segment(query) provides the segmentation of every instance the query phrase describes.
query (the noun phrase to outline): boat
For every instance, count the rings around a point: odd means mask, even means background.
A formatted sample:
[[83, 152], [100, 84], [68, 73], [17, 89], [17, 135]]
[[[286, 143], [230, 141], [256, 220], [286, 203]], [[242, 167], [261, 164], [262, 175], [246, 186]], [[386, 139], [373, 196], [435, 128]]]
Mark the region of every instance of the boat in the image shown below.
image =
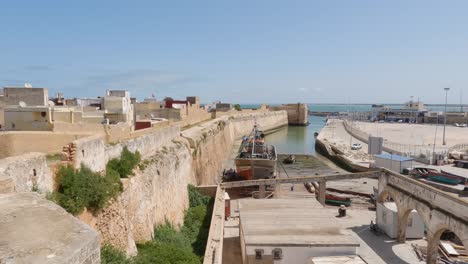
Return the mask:
[[237, 174], [245, 180], [274, 178], [275, 176], [277, 160], [277, 155], [275, 146], [266, 144], [265, 141], [265, 135], [255, 124], [251, 132], [248, 136], [244, 136], [237, 156], [235, 160]]
[[457, 185], [460, 183], [460, 179], [456, 178], [455, 178], [452, 176], [447, 175], [440, 173], [436, 174], [432, 174], [428, 176], [428, 179], [432, 181], [448, 184], [453, 185]]
[[337, 195], [327, 193], [325, 196], [325, 203], [335, 205], [341, 205], [350, 206], [351, 204], [351, 200], [349, 197], [345, 197]]
[[295, 163], [296, 160], [294, 155], [290, 155], [284, 159], [283, 162], [285, 164], [291, 164]]
[[437, 182], [453, 185], [455, 185], [459, 184], [462, 180], [459, 176], [442, 171], [440, 172], [434, 169], [421, 167], [416, 167], [418, 168], [414, 168], [411, 172], [411, 176], [412, 175], [419, 178], [425, 178], [432, 181]]

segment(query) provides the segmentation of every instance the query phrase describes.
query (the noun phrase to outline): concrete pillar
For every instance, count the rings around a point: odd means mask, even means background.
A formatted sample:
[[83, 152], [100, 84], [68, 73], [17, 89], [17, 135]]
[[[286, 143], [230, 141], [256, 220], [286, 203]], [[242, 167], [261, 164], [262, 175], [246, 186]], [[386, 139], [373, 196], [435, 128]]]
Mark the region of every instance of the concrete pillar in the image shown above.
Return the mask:
[[326, 188], [326, 181], [320, 181], [319, 183], [318, 198], [319, 202], [323, 205], [325, 205]]
[[266, 196], [266, 185], [262, 184], [260, 185], [259, 186], [259, 197], [260, 199], [264, 199]]

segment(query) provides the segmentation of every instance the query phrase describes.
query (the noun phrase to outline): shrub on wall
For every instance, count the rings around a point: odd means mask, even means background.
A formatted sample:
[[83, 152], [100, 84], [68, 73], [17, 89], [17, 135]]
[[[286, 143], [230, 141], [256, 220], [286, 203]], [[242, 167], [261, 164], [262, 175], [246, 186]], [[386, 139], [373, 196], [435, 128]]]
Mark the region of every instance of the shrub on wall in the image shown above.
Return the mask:
[[58, 188], [52, 195], [52, 199], [69, 212], [73, 214], [78, 214], [82, 212], [85, 207], [95, 211], [104, 208], [109, 200], [117, 196], [122, 190], [122, 186], [119, 175], [114, 171], [110, 170], [103, 176], [90, 170], [90, 169], [84, 166], [77, 170], [70, 166], [59, 168], [56, 179]]
[[107, 244], [106, 244], [102, 246], [101, 247], [101, 264], [132, 264], [131, 259], [127, 259], [126, 254], [121, 251], [120, 251], [112, 246]]
[[122, 152], [120, 158], [116, 159], [113, 159], [109, 161], [106, 167], [106, 170], [111, 170], [117, 172], [120, 176], [122, 178], [127, 178], [132, 175], [134, 175], [133, 171], [135, 167], [139, 164], [141, 160], [141, 156], [139, 152], [137, 151], [134, 153], [130, 152], [127, 147], [124, 147]]
[[194, 186], [190, 185], [188, 186], [190, 206], [185, 213], [184, 224], [179, 232], [169, 223], [155, 227], [155, 236], [153, 240], [144, 244], [138, 245], [138, 255], [133, 259], [134, 263], [140, 264], [159, 263], [189, 263], [198, 264], [202, 263], [208, 236], [213, 204], [213, 200], [208, 197], [200, 194]]

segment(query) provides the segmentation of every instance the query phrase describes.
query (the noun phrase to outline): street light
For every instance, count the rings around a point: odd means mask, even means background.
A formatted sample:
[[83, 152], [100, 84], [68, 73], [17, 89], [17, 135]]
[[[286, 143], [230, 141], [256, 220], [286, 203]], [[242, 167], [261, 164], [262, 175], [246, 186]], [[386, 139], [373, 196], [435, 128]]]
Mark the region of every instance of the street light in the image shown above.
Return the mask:
[[446, 132], [445, 133], [446, 129], [447, 113], [447, 100], [448, 90], [449, 92], [450, 88], [444, 88], [445, 92], [446, 92], [445, 101], [445, 106], [444, 117], [444, 121], [443, 138], [443, 145], [446, 145], [446, 140], [445, 136]]

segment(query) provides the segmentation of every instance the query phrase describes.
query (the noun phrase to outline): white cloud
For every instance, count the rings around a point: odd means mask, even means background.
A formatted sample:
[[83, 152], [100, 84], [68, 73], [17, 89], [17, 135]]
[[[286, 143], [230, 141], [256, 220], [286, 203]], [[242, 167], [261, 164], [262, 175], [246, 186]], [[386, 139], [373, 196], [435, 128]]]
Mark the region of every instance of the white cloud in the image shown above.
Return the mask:
[[297, 91], [303, 92], [307, 92], [310, 90], [307, 88], [302, 87], [297, 89], [299, 90]]

